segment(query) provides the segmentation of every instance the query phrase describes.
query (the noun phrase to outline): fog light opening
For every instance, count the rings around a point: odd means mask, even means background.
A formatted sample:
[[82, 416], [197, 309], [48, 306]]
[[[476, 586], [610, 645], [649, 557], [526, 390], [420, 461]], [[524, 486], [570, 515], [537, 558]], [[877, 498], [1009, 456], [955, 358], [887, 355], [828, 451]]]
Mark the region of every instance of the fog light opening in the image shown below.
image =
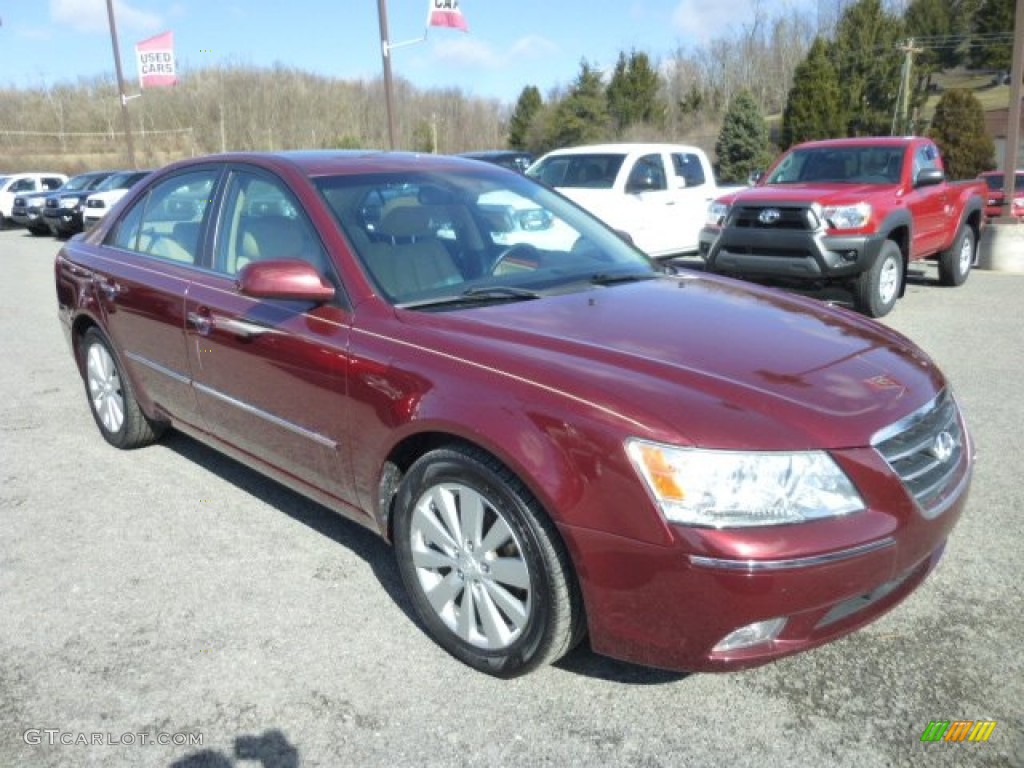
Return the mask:
[[787, 618], [775, 618], [750, 624], [735, 630], [720, 641], [713, 649], [712, 653], [718, 653], [737, 650], [773, 641], [781, 633], [787, 622]]
[[856, 262], [859, 254], [857, 250], [848, 250], [841, 252], [841, 257], [844, 262], [851, 263]]

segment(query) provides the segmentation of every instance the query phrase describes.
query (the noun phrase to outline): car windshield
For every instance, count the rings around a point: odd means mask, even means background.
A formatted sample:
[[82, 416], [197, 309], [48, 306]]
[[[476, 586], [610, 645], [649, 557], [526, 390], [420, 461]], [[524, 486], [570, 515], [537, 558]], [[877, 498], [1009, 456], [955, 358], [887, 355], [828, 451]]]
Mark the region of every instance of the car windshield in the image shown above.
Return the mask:
[[658, 276], [659, 271], [647, 258], [604, 225], [551, 190], [524, 177], [481, 165], [478, 170], [394, 173], [316, 178], [315, 182], [364, 267], [384, 296], [398, 306], [455, 309], [465, 305], [528, 299], [549, 293], [561, 293]]
[[70, 191], [77, 191], [87, 189], [96, 181], [97, 177], [92, 174], [84, 174], [69, 179], [60, 189], [61, 192]]
[[551, 187], [608, 189], [612, 187], [626, 156], [618, 153], [594, 153], [592, 154], [572, 154], [550, 155], [540, 160], [527, 170], [527, 175]]
[[839, 148], [829, 147], [812, 147], [796, 149], [784, 157], [772, 171], [766, 184], [781, 184], [815, 182], [829, 182], [871, 184], [895, 184], [900, 182], [905, 149], [901, 147], [864, 146]]

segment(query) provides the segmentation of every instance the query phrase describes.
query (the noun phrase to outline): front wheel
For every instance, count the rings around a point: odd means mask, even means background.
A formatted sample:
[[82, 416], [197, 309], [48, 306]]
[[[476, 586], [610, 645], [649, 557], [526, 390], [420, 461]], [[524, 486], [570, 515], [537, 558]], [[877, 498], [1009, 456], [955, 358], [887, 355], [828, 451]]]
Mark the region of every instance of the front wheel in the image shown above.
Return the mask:
[[150, 422], [141, 410], [128, 381], [108, 342], [98, 330], [91, 328], [83, 336], [80, 349], [84, 367], [85, 387], [93, 417], [104, 439], [113, 446], [123, 449], [137, 448], [153, 442], [158, 438], [162, 430], [161, 426]]
[[975, 236], [972, 228], [965, 224], [961, 228], [952, 246], [940, 254], [938, 265], [940, 283], [945, 286], [959, 286], [965, 282], [975, 258]]
[[902, 253], [895, 241], [887, 240], [883, 245], [873, 266], [858, 277], [855, 286], [856, 305], [858, 310], [869, 317], [876, 318], [887, 315], [893, 308], [900, 293], [904, 274]]
[[412, 466], [400, 485], [395, 511], [394, 538], [400, 572], [417, 614], [433, 638], [452, 655], [472, 667], [498, 677], [515, 677], [558, 659], [571, 649], [582, 633], [582, 605], [571, 564], [555, 528], [525, 486], [499, 462], [483, 452], [467, 446], [455, 445], [429, 452]]

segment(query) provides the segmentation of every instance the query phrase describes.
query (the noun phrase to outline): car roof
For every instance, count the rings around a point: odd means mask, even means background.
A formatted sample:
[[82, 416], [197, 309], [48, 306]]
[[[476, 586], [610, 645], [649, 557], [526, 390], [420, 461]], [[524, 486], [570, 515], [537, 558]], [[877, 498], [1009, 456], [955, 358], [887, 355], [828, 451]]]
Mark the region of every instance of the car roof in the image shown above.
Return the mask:
[[272, 169], [292, 168], [309, 177], [371, 173], [406, 172], [419, 169], [433, 170], [461, 168], [479, 171], [482, 164], [474, 160], [451, 155], [438, 155], [409, 152], [367, 149], [363, 150], [289, 150], [273, 152], [241, 152], [209, 155], [186, 159], [166, 167], [170, 169], [186, 168], [207, 163], [251, 163]]
[[931, 141], [924, 137], [861, 137], [828, 139], [804, 142], [792, 148], [832, 148], [836, 149], [866, 147], [903, 147], [913, 142]]

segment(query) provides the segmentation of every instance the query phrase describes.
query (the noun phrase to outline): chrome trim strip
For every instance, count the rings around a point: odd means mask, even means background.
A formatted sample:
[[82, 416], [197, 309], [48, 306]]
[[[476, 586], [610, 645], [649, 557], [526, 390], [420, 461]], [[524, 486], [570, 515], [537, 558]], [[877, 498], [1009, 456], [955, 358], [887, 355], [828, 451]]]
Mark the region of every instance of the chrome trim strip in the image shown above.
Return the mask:
[[868, 443], [873, 447], [909, 429], [927, 416], [933, 411], [940, 407], [945, 398], [950, 397], [948, 390], [944, 389], [932, 400], [910, 414], [882, 429], [873, 434]]
[[798, 558], [774, 560], [737, 560], [691, 555], [690, 560], [694, 566], [731, 571], [758, 572], [811, 567], [830, 564], [860, 556], [892, 546], [896, 542], [892, 536], [874, 542], [826, 554]]
[[187, 385], [192, 384], [192, 380], [184, 375], [172, 370], [133, 352], [127, 351], [124, 353], [126, 358], [130, 359], [155, 371], [161, 373], [178, 382]]
[[332, 450], [337, 450], [337, 443], [329, 438], [288, 421], [249, 404], [236, 399], [208, 386], [194, 381], [193, 386], [196, 390], [235, 407], [320, 444]]

